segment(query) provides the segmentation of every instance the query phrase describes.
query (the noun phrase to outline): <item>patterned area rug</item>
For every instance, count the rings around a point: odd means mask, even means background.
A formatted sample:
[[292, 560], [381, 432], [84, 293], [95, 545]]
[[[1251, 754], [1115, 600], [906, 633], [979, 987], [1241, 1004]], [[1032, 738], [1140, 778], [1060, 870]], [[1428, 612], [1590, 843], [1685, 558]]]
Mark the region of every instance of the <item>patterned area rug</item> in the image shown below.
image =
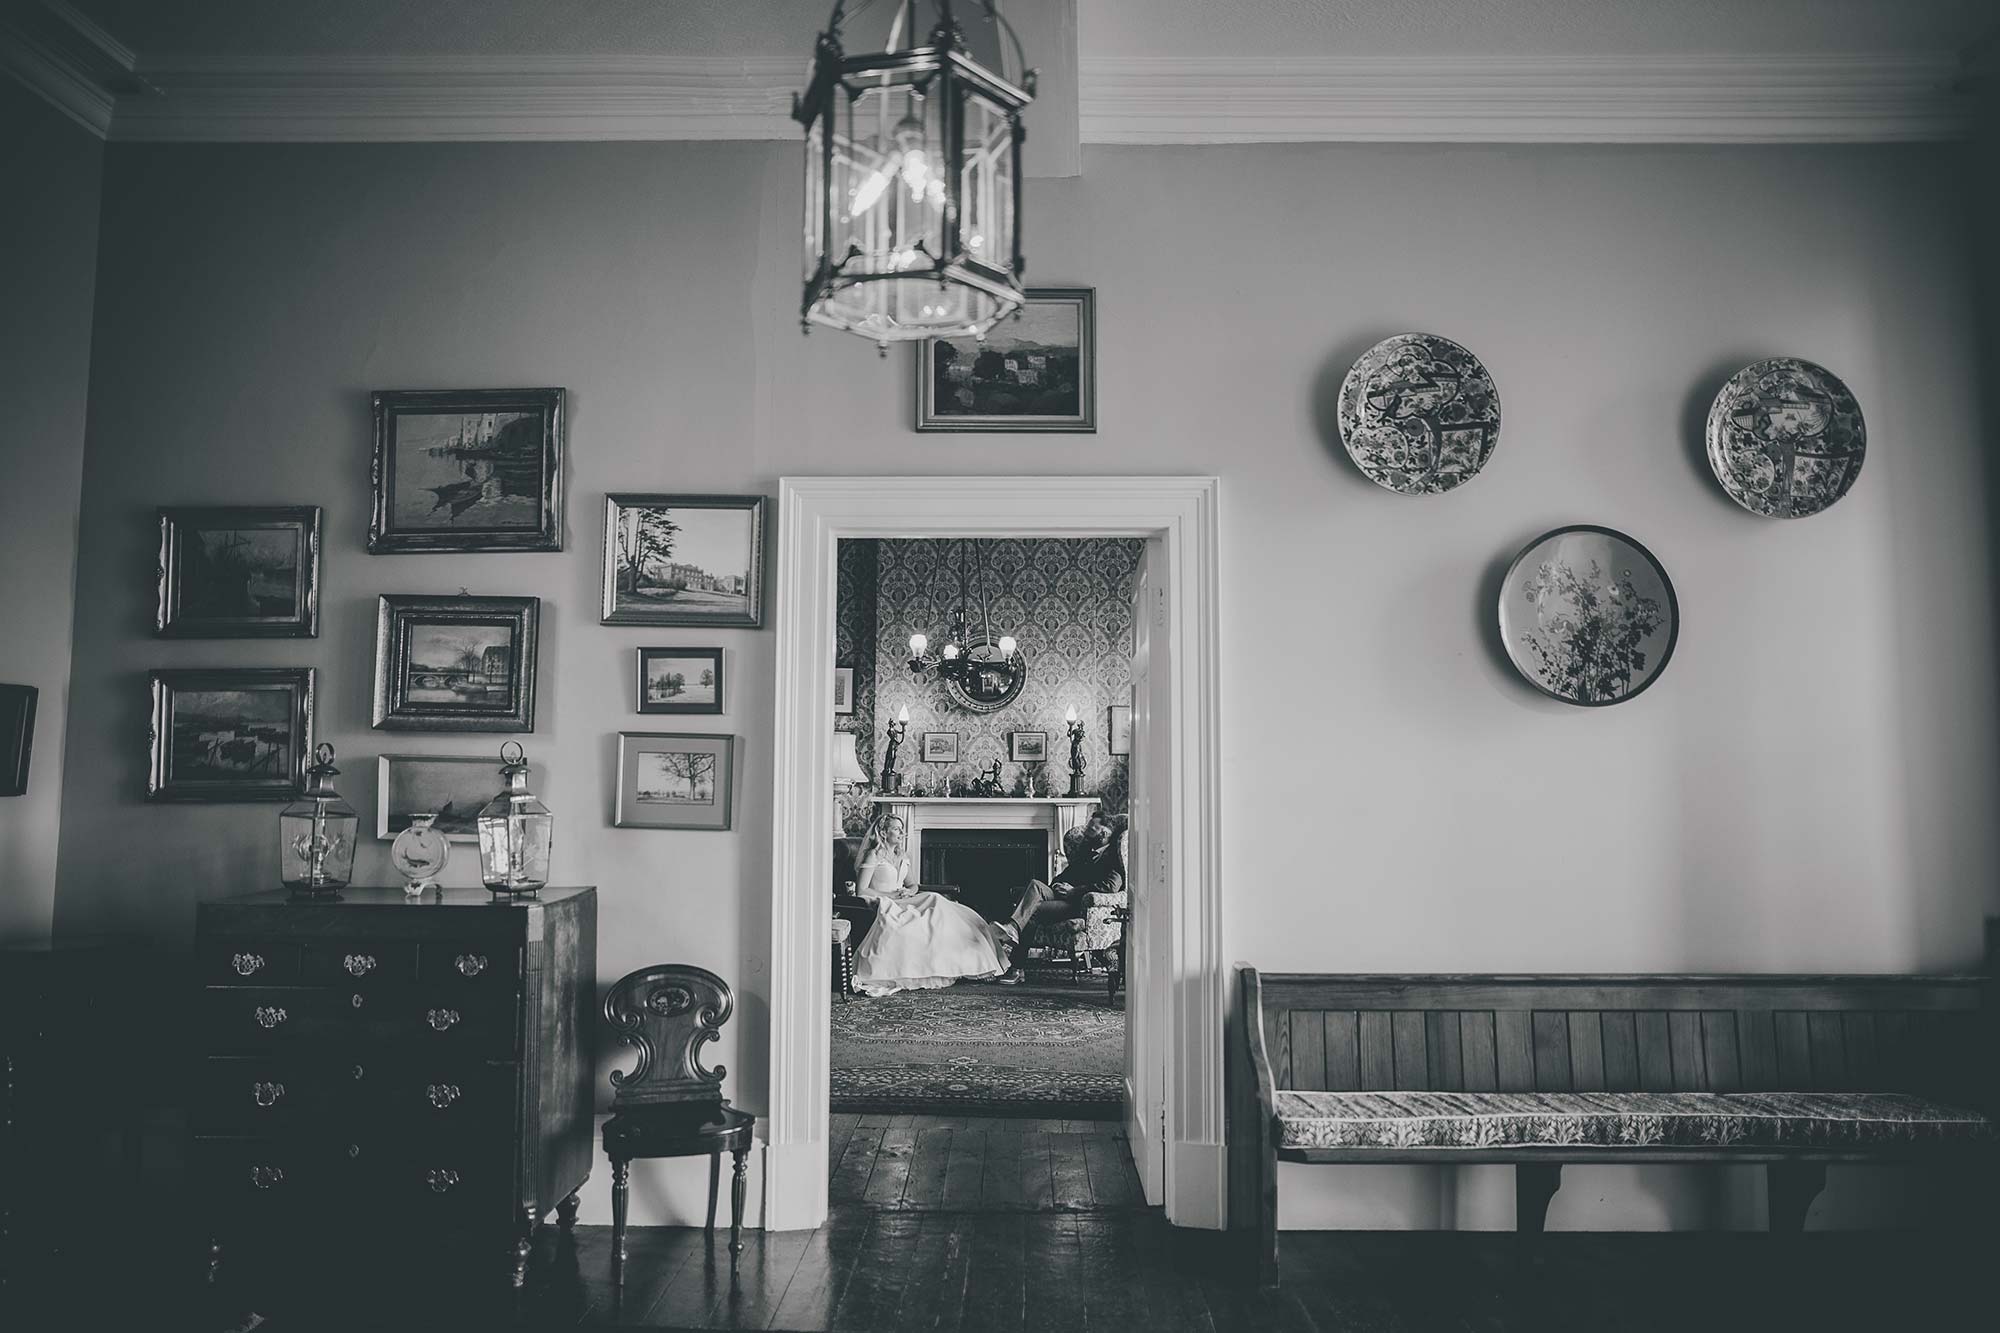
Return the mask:
[[1124, 1039], [1123, 995], [1107, 1003], [1102, 987], [999, 986], [966, 982], [949, 989], [872, 998], [857, 995], [832, 1007], [832, 1110], [839, 1112], [874, 1112], [1054, 1116], [1082, 1119], [1117, 1118], [1121, 1104]]

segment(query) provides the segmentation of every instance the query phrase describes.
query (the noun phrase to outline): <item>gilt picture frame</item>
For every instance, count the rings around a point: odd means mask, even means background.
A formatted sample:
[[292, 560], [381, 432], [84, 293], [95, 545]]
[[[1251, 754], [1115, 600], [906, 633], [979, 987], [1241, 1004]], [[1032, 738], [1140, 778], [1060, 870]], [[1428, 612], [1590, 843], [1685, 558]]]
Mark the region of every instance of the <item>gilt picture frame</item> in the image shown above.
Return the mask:
[[370, 554], [521, 551], [560, 552], [564, 538], [565, 389], [558, 388], [470, 390], [383, 390], [372, 394], [373, 442], [371, 519], [366, 547]]
[[306, 762], [313, 748], [315, 668], [223, 668], [219, 669], [156, 669], [150, 673], [151, 706], [147, 799], [156, 802], [240, 802], [289, 800], [302, 790]]
[[540, 599], [531, 597], [384, 595], [379, 598], [372, 726], [381, 730], [465, 732], [533, 732], [534, 724]]
[[267, 506], [263, 507], [162, 507], [158, 512], [159, 539], [155, 634], [164, 638], [317, 637], [322, 510], [316, 506]]

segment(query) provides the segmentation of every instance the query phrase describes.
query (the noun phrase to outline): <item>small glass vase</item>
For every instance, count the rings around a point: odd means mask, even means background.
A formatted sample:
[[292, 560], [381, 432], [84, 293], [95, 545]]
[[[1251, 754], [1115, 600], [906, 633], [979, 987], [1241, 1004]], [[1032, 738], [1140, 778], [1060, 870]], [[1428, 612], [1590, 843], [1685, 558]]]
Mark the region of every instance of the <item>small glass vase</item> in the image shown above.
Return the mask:
[[396, 836], [390, 851], [392, 864], [405, 878], [404, 892], [407, 898], [418, 898], [425, 890], [433, 887], [449, 860], [450, 844], [446, 837], [435, 829], [436, 814], [419, 813], [411, 815], [411, 825]]

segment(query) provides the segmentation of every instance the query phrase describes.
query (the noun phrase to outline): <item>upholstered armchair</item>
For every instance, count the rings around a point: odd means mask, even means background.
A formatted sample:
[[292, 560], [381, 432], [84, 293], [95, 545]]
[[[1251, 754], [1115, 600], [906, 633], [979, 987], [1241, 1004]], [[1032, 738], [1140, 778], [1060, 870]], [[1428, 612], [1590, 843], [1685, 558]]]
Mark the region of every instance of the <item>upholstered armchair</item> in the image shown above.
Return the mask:
[[[1026, 942], [1029, 947], [1042, 949], [1049, 958], [1064, 956], [1079, 973], [1091, 964], [1092, 955], [1123, 947], [1123, 926], [1121, 915], [1129, 905], [1129, 892], [1122, 889], [1114, 892], [1085, 892], [1078, 901], [1079, 913], [1074, 917], [1030, 926]], [[1066, 862], [1080, 853], [1081, 828], [1064, 835], [1064, 854]], [[1118, 839], [1119, 866], [1128, 866], [1129, 831], [1121, 828]]]

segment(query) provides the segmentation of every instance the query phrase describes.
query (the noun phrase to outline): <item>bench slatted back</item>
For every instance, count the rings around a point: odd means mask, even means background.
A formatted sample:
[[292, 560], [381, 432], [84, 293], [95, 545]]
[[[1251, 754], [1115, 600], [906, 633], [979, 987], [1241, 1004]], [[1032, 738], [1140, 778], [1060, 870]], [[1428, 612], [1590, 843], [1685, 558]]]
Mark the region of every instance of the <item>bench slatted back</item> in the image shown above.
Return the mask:
[[1982, 1055], [1978, 1013], [1981, 977], [1801, 976], [1618, 977], [1362, 976], [1262, 974], [1264, 1035], [1275, 1084], [1280, 1089], [1338, 1091], [1895, 1091], [1967, 1102], [1980, 1092]]

